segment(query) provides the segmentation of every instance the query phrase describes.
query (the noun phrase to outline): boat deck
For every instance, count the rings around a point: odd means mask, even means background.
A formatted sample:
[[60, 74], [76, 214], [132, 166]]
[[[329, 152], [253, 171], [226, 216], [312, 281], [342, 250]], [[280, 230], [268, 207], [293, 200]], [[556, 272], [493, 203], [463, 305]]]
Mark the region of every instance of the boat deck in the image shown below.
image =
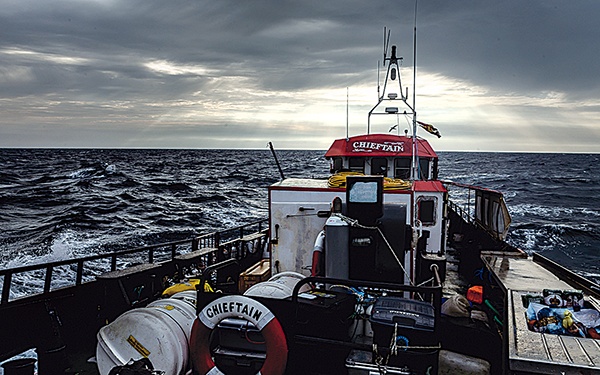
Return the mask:
[[[572, 289], [572, 286], [561, 280], [556, 276], [530, 259], [514, 258], [499, 256], [483, 256], [484, 263], [507, 292], [508, 330], [508, 364], [511, 371], [545, 374], [563, 374], [567, 373], [588, 374], [600, 374], [600, 340], [560, 335], [547, 334], [530, 331], [527, 326], [526, 313], [527, 308], [523, 304], [521, 296], [533, 292], [540, 292], [544, 289]], [[586, 296], [586, 300], [596, 309], [600, 311], [600, 301], [592, 296]]]

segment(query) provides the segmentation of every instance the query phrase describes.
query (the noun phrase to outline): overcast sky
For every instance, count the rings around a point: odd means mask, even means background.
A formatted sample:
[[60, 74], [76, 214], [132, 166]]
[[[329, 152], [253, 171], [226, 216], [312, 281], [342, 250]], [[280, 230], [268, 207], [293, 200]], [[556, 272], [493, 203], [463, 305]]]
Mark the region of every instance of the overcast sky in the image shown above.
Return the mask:
[[[391, 28], [391, 44], [398, 44], [399, 54], [404, 57], [402, 81], [412, 95], [414, 1], [357, 1], [107, 0], [0, 0], [0, 147], [263, 148], [271, 140], [278, 149], [326, 149], [334, 138], [343, 138], [346, 133], [346, 101], [349, 96], [349, 134], [366, 132], [367, 113], [377, 99], [377, 63], [382, 60], [383, 26]], [[422, 0], [418, 1], [417, 110], [420, 120], [437, 126], [443, 138], [420, 132], [437, 150], [500, 151], [600, 152], [600, 0], [474, 1]], [[373, 132], [386, 132], [395, 119], [375, 126]]]

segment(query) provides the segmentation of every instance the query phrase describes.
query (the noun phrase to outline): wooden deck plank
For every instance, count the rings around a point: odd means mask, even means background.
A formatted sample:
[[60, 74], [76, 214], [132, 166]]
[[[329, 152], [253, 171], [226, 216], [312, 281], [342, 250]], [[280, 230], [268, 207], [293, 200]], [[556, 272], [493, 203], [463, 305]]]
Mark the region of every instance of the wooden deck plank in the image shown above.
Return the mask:
[[484, 256], [482, 258], [487, 267], [497, 278], [500, 283], [504, 286], [505, 290], [515, 290], [535, 292], [542, 292], [543, 289], [571, 289], [570, 285], [560, 279], [552, 273], [531, 260], [530, 258], [516, 258], [500, 256]]

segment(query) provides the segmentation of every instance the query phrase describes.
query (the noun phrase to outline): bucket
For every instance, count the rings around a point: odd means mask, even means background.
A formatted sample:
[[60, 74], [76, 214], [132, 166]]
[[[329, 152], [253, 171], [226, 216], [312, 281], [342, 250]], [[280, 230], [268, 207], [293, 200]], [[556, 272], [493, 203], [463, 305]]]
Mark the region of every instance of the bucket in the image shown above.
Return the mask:
[[192, 325], [195, 319], [195, 295], [191, 297], [190, 292], [180, 292], [177, 297], [158, 300], [151, 303], [146, 307], [134, 309], [126, 312], [108, 325], [101, 328], [97, 335], [98, 343], [96, 350], [96, 357], [100, 375], [107, 375], [113, 367], [125, 365], [131, 358], [135, 360], [146, 357], [150, 360], [156, 370], [163, 371], [167, 375], [173, 375], [184, 374], [188, 368], [189, 352], [189, 339]]
[[2, 363], [1, 367], [2, 365], [4, 375], [33, 375], [35, 370], [36, 358], [21, 358], [12, 360]]
[[[250, 287], [243, 295], [250, 296], [278, 299], [284, 299], [292, 296], [293, 290], [297, 283], [306, 277], [304, 275], [294, 272], [283, 272], [273, 276], [267, 281], [256, 284]], [[308, 284], [301, 288], [300, 293], [309, 289]]]

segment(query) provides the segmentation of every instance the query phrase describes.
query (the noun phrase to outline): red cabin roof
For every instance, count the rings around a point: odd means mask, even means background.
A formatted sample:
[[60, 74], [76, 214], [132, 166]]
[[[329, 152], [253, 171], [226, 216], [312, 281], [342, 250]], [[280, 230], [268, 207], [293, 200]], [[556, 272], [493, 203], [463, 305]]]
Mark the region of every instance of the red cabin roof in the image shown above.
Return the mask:
[[[368, 134], [335, 140], [325, 155], [326, 158], [335, 157], [348, 157], [352, 156], [377, 157], [411, 156], [412, 150], [413, 138], [411, 137], [388, 134]], [[417, 138], [417, 148], [419, 157], [424, 157], [437, 158], [437, 154], [426, 140], [421, 138]]]

